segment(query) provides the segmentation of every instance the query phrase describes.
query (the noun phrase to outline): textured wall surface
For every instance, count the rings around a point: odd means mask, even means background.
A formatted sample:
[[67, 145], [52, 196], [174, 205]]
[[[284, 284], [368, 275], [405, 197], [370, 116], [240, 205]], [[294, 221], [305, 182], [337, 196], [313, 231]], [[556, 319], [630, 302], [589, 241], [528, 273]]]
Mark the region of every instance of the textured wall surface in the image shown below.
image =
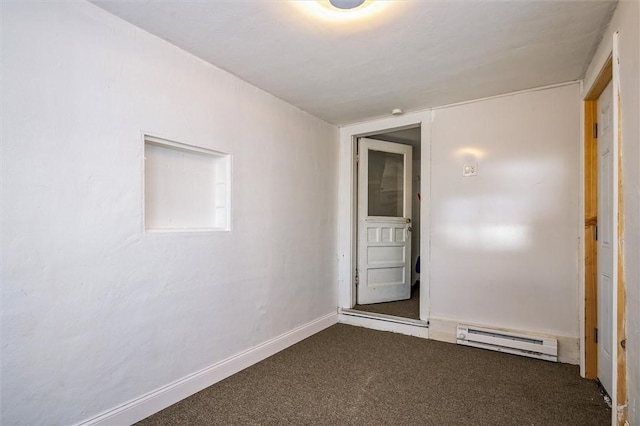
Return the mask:
[[[80, 422], [327, 314], [336, 309], [337, 128], [315, 118], [88, 3], [3, 3], [2, 44], [3, 83], [2, 112], [2, 424], [70, 424]], [[145, 234], [142, 229], [142, 194], [143, 132], [193, 145], [229, 152], [233, 155], [232, 232]]]

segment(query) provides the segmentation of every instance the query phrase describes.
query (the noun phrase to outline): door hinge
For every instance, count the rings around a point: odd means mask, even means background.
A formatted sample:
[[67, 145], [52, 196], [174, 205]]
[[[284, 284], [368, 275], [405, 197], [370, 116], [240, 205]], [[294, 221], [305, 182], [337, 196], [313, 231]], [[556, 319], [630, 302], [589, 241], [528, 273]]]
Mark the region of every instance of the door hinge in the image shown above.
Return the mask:
[[595, 123], [593, 125], [593, 138], [596, 139], [598, 138], [598, 125], [599, 124]]
[[621, 347], [626, 350], [626, 339], [623, 339], [620, 343]]
[[356, 154], [356, 163], [359, 163], [360, 157], [360, 155], [358, 154]]
[[598, 241], [598, 226], [596, 225], [594, 225], [594, 237], [595, 241]]
[[594, 343], [598, 344], [598, 328], [594, 328]]
[[356, 272], [355, 279], [355, 284], [357, 288], [359, 284], [359, 277], [357, 273]]

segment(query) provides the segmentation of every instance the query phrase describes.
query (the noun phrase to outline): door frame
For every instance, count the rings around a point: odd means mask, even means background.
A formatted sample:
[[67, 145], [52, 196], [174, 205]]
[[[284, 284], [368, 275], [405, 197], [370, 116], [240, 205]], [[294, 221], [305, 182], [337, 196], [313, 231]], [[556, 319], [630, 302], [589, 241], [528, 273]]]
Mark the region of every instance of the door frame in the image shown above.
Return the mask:
[[[597, 325], [597, 308], [598, 304], [597, 283], [597, 242], [595, 238], [595, 228], [597, 224], [598, 204], [598, 147], [594, 128], [598, 119], [598, 99], [605, 88], [612, 79], [612, 56], [610, 55], [583, 101], [584, 121], [584, 230], [585, 306], [584, 336], [585, 366], [584, 374], [586, 378], [597, 379], [597, 343], [595, 343], [595, 329]], [[616, 195], [614, 190], [614, 200]]]
[[340, 127], [339, 165], [338, 234], [339, 253], [338, 264], [338, 307], [346, 309], [354, 308], [356, 301], [356, 273], [357, 259], [356, 255], [357, 239], [357, 167], [356, 158], [358, 138], [417, 127], [421, 127], [421, 171], [420, 246], [420, 320], [427, 321], [429, 317], [430, 235], [429, 217], [430, 191], [430, 145], [431, 111], [421, 111]]
[[613, 285], [612, 328], [612, 387], [610, 396], [612, 401], [612, 424], [623, 424], [626, 419], [626, 353], [619, 350], [619, 346], [625, 338], [626, 300], [624, 276], [622, 268], [623, 251], [622, 240], [624, 221], [622, 182], [622, 169], [621, 96], [619, 80], [619, 67], [618, 32], [613, 35], [612, 50], [600, 69], [596, 78], [589, 87], [585, 88], [586, 95], [583, 100], [584, 137], [583, 146], [583, 191], [584, 201], [581, 222], [584, 226], [583, 230], [584, 305], [583, 338], [583, 373], [586, 378], [597, 379], [598, 369], [597, 345], [594, 338], [594, 329], [597, 325], [597, 307], [598, 303], [597, 284], [597, 243], [594, 238], [594, 227], [597, 223], [598, 201], [598, 179], [597, 175], [598, 159], [597, 140], [594, 136], [594, 126], [598, 119], [597, 100], [609, 82], [613, 82], [613, 154], [616, 164], [613, 169], [614, 177], [613, 200], [614, 242], [613, 277]]

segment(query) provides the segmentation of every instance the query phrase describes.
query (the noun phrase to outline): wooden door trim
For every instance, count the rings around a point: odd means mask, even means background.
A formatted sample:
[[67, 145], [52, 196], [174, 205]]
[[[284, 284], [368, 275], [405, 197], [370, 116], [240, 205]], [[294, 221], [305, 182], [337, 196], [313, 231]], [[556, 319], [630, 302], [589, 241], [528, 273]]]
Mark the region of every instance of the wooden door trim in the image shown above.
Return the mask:
[[612, 81], [613, 73], [613, 64], [612, 55], [610, 55], [600, 71], [597, 77], [586, 96], [584, 101], [589, 100], [597, 101], [597, 100], [608, 84], [608, 83]]
[[597, 157], [598, 153], [597, 146], [597, 140], [594, 136], [594, 130], [597, 119], [597, 100], [584, 100], [584, 215], [584, 244], [585, 290], [584, 294], [585, 302], [585, 320], [584, 324], [585, 340], [585, 377], [591, 379], [597, 379], [597, 344], [595, 338], [595, 331], [597, 323], [597, 242], [595, 238], [598, 208], [598, 182]]
[[597, 304], [598, 300], [597, 287], [597, 243], [595, 236], [598, 219], [598, 153], [596, 131], [598, 98], [612, 79], [613, 61], [610, 55], [583, 102], [584, 114], [584, 228], [584, 244], [585, 290], [584, 294], [585, 300], [585, 326], [584, 330], [585, 336], [585, 377], [591, 379], [597, 379], [597, 344], [595, 338], [595, 330], [597, 326]]

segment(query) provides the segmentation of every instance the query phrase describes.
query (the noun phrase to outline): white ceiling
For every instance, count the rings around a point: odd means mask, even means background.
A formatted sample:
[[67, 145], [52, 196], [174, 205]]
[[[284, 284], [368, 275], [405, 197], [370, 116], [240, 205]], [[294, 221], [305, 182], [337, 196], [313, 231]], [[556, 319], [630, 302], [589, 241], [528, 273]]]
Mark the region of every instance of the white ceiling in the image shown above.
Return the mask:
[[557, 83], [581, 79], [615, 7], [615, 1], [392, 1], [378, 14], [359, 21], [329, 21], [307, 14], [293, 1], [246, 0], [242, 1], [169, 1], [165, 0], [127, 1], [93, 0], [101, 7], [143, 29], [158, 36], [312, 114], [329, 122], [341, 125], [389, 115], [392, 108], [401, 108], [408, 111], [443, 105]]

